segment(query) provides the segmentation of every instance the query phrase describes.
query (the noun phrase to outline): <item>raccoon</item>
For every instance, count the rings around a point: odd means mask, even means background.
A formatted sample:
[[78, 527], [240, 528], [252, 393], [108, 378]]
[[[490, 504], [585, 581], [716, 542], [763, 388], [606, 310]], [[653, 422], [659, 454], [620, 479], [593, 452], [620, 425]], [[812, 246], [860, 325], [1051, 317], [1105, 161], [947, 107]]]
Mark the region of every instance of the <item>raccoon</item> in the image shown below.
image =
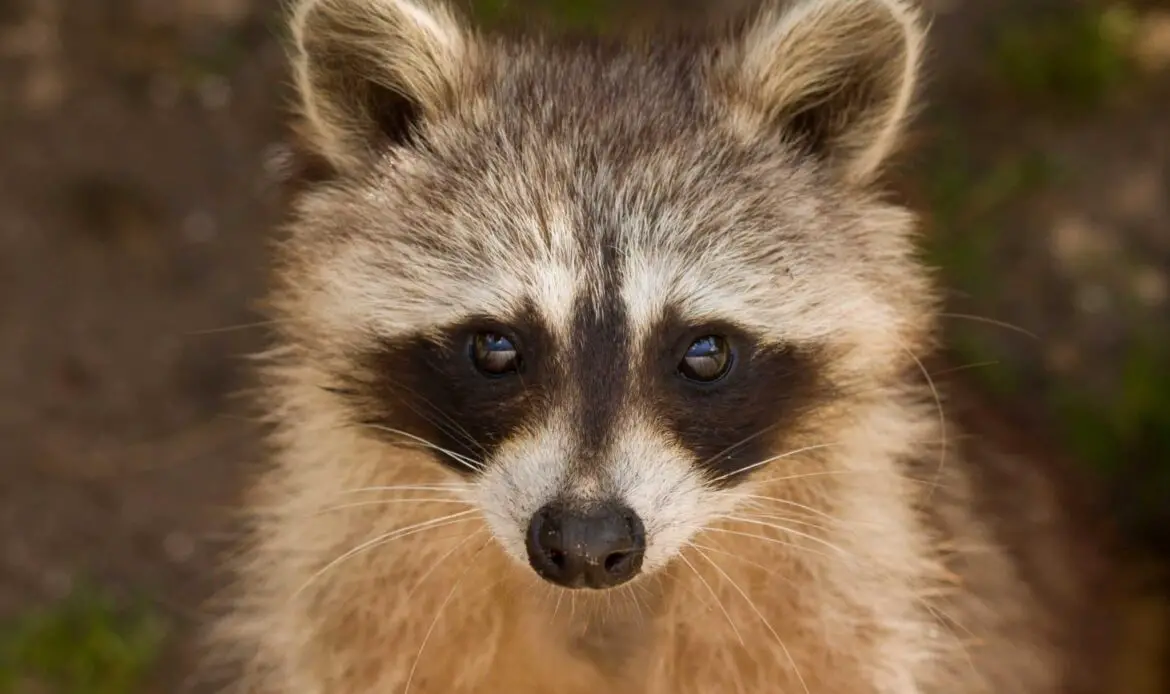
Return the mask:
[[[444, 5], [416, 0], [300, 0], [290, 12], [301, 143], [319, 165], [292, 201], [269, 299], [277, 343], [264, 359], [262, 403], [273, 425], [271, 461], [249, 493], [251, 543], [241, 564], [238, 603], [217, 632], [243, 662], [240, 691], [271, 694], [577, 693], [1037, 694], [1093, 688], [1075, 633], [1090, 591], [1068, 548], [1068, 514], [1040, 471], [961, 436], [923, 361], [936, 347], [937, 282], [915, 253], [915, 215], [886, 199], [879, 180], [915, 105], [926, 22], [909, 0], [803, 0], [765, 3], [739, 22], [713, 31], [632, 38], [503, 37], [475, 29]], [[1020, 502], [993, 506], [1008, 489]]]

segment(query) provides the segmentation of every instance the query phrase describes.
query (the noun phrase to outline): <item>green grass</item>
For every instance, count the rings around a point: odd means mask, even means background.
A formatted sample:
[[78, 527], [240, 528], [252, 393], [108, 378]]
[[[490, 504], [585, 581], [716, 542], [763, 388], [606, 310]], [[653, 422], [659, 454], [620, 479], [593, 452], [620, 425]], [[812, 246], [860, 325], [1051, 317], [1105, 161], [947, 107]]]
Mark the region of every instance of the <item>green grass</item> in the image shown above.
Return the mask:
[[997, 37], [994, 53], [995, 72], [1017, 96], [1041, 104], [1083, 110], [1100, 106], [1132, 76], [1132, 65], [1126, 49], [1135, 31], [1136, 17], [1126, 5], [1118, 3], [1094, 3], [1070, 9], [1064, 8], [1042, 17], [1022, 19], [1006, 26]]
[[144, 605], [123, 605], [101, 591], [86, 588], [78, 590], [58, 604], [30, 612], [0, 627], [0, 694], [22, 694], [26, 692], [53, 694], [135, 694], [158, 657], [166, 635], [165, 623], [159, 615]]
[[927, 260], [943, 270], [951, 288], [986, 299], [995, 298], [996, 259], [1000, 241], [999, 224], [1006, 209], [1057, 181], [1060, 173], [1044, 152], [1037, 150], [1026, 150], [1002, 157], [991, 163], [979, 162], [968, 149], [960, 128], [953, 126], [944, 135], [940, 136], [923, 169], [922, 179], [934, 223], [934, 232], [926, 241]]
[[[1151, 324], [1141, 311], [1128, 312], [1127, 333], [1118, 364], [1101, 365], [1118, 373], [1107, 393], [1093, 392], [1078, 384], [1055, 379], [1044, 394], [1020, 392], [1021, 369], [1031, 368], [1005, 350], [1000, 336], [982, 325], [957, 321], [947, 324], [948, 349], [964, 364], [995, 362], [993, 366], [970, 370], [970, 378], [988, 394], [1006, 401], [1021, 397], [1046, 399], [1053, 421], [1067, 448], [1104, 482], [1124, 495], [1123, 522], [1144, 526], [1158, 522], [1158, 507], [1170, 494], [1170, 336], [1163, 327]], [[927, 260], [941, 271], [945, 285], [982, 306], [994, 306], [1010, 299], [1002, 296], [1003, 222], [1033, 195], [1061, 183], [1066, 174], [1042, 151], [1020, 148], [1007, 155], [973, 152], [966, 144], [962, 123], [950, 123], [928, 153], [919, 178], [930, 205], [934, 227], [925, 244]]]
[[[1157, 517], [1159, 507], [1170, 494], [1170, 338], [1164, 327], [1152, 325], [1141, 311], [1128, 312], [1127, 333], [1116, 364], [1101, 365], [1118, 373], [1107, 392], [1094, 392], [1074, 382], [1051, 378], [1046, 393], [1021, 393], [1022, 369], [1043, 367], [1012, 356], [999, 335], [982, 325], [957, 321], [947, 323], [948, 350], [963, 364], [995, 362], [993, 366], [970, 370], [970, 378], [987, 393], [1006, 402], [1022, 397], [1047, 403], [1053, 421], [1068, 450], [1119, 495], [1121, 521], [1138, 529], [1169, 520]], [[928, 262], [940, 269], [946, 287], [985, 307], [1006, 302], [1000, 282], [1005, 249], [1002, 224], [1035, 194], [1060, 184], [1066, 174], [1042, 151], [1024, 148], [1009, 149], [1010, 155], [971, 151], [960, 122], [952, 122], [935, 141], [920, 170], [919, 182], [926, 194], [934, 225], [925, 245]]]
[[[924, 170], [923, 180], [935, 227], [925, 242], [926, 261], [941, 271], [946, 288], [974, 299], [978, 304], [993, 304], [1000, 300], [1000, 262], [1003, 240], [1000, 223], [1008, 208], [1056, 181], [1059, 173], [1042, 151], [1027, 151], [1002, 158], [991, 164], [979, 163], [965, 145], [962, 137], [957, 130], [940, 139]], [[956, 320], [947, 323], [948, 350], [963, 364], [986, 364], [985, 368], [974, 369], [970, 375], [983, 388], [996, 397], [1008, 398], [1018, 394], [1019, 367], [1006, 357], [998, 343], [999, 334], [991, 332], [986, 324]]]
[[543, 0], [539, 2], [535, 0], [470, 0], [469, 5], [472, 16], [478, 21], [489, 26], [500, 26], [535, 15], [542, 20], [547, 20], [551, 25], [564, 29], [584, 29], [601, 30], [605, 29], [607, 21], [620, 6], [613, 0]]
[[1152, 331], [1132, 338], [1124, 356], [1116, 395], [1105, 401], [1074, 390], [1056, 393], [1054, 405], [1064, 424], [1066, 433], [1081, 457], [1105, 475], [1113, 476], [1127, 472], [1126, 467], [1142, 468], [1143, 474], [1144, 500], [1151, 503], [1170, 497], [1170, 342]]
[[1115, 510], [1119, 523], [1137, 536], [1165, 533], [1165, 525], [1170, 519], [1166, 514], [1165, 500], [1170, 497], [1170, 350], [1165, 343], [1156, 346], [1140, 340], [1130, 350], [1124, 362], [1119, 394], [1112, 398], [1102, 399], [1070, 387], [1054, 392], [1052, 406], [1064, 436], [1074, 454], [1103, 480], [1116, 494]]

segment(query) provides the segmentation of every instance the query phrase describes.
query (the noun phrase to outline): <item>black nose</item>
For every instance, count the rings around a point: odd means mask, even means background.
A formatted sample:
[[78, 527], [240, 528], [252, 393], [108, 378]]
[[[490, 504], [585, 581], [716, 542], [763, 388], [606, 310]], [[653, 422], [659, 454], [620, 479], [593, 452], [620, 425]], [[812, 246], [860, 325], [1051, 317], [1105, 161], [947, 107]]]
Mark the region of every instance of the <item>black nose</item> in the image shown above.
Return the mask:
[[565, 587], [603, 589], [617, 586], [633, 578], [640, 571], [645, 549], [645, 532], [642, 522], [632, 510], [616, 504], [605, 505], [582, 511], [575, 510], [559, 504], [550, 504], [538, 511], [530, 521], [527, 539], [529, 562], [538, 574], [549, 581]]

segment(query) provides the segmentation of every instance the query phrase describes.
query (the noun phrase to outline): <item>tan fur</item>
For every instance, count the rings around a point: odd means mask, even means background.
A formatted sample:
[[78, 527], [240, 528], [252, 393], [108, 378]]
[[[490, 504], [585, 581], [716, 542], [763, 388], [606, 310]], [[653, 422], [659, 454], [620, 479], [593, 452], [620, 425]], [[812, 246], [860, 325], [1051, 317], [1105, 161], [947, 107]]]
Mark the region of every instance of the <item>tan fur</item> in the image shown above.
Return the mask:
[[[216, 633], [245, 669], [238, 688], [250, 694], [592, 693], [1049, 694], [1061, 691], [1070, 655], [1062, 648], [1063, 616], [1037, 598], [1052, 585], [1032, 582], [1004, 547], [1006, 533], [984, 507], [980, 462], [945, 420], [917, 358], [932, 349], [935, 300], [928, 275], [914, 259], [911, 216], [864, 187], [893, 148], [912, 93], [922, 38], [918, 17], [903, 0], [811, 0], [762, 12], [744, 33], [690, 63], [706, 100], [692, 117], [662, 86], [667, 71], [616, 58], [601, 75], [587, 61], [536, 44], [507, 47], [461, 29], [444, 11], [410, 0], [305, 0], [292, 15], [309, 145], [343, 173], [297, 199], [272, 298], [280, 345], [267, 357], [265, 406], [274, 424], [272, 463], [248, 497], [253, 539], [242, 567], [239, 602]], [[621, 225], [629, 281], [620, 288], [639, 341], [668, 303], [696, 320], [730, 314], [771, 341], [824, 346], [829, 379], [839, 392], [774, 443], [781, 458], [738, 487], [694, 492], [671, 508], [691, 515], [676, 551], [628, 586], [597, 594], [558, 592], [518, 561], [486, 483], [462, 481], [418, 447], [390, 445], [354, 424], [334, 385], [371, 338], [424, 330], [469, 312], [500, 313], [530, 297], [558, 329], [594, 259], [572, 242], [581, 231], [571, 190], [604, 193]], [[361, 83], [400, 89], [424, 107], [423, 134], [447, 168], [404, 150], [377, 151]], [[637, 480], [652, 463], [684, 482], [686, 461], [633, 412], [621, 434], [628, 450], [612, 474]], [[824, 108], [832, 121], [823, 168], [784, 148], [776, 126], [811, 108]], [[1039, 490], [1030, 500], [1044, 517], [1014, 529], [1021, 542], [1059, 532], [1059, 507]], [[871, 98], [833, 102], [860, 69]], [[515, 446], [557, 445], [556, 423]], [[471, 133], [495, 133], [508, 147], [482, 149]], [[594, 104], [557, 106], [574, 89]], [[417, 531], [379, 544], [377, 539], [417, 525]], [[1067, 604], [1077, 605], [1076, 580], [1070, 580]], [[447, 524], [426, 526], [430, 520], [461, 512]], [[537, 467], [507, 474], [553, 475]]]

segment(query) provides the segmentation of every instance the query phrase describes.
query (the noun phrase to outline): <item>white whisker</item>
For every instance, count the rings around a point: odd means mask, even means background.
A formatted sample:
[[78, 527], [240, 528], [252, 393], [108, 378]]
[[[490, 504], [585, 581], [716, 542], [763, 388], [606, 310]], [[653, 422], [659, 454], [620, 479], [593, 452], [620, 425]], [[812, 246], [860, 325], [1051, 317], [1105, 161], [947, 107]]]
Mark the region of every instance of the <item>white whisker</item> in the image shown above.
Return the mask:
[[821, 538], [779, 524], [744, 517], [727, 515], [723, 517], [737, 522], [758, 525], [794, 535], [817, 543], [829, 548], [848, 558], [853, 558], [853, 555], [836, 545]]
[[741, 596], [776, 640], [792, 667], [793, 671], [805, 694], [811, 694], [809, 689], [795, 661], [786, 645], [767, 619], [743, 590], [718, 564], [700, 549], [696, 547], [696, 550]]
[[840, 443], [827, 443], [803, 447], [786, 453], [770, 457], [766, 459], [723, 475], [714, 479], [713, 482], [717, 483], [731, 477], [743, 474], [751, 470], [759, 468], [772, 462], [805, 452], [840, 445]]
[[[815, 522], [801, 517], [781, 514], [760, 513], [752, 509], [745, 509], [747, 517], [782, 522], [789, 522], [816, 530], [829, 531], [833, 529], [831, 526]], [[725, 518], [734, 519], [732, 516], [722, 516]]]
[[932, 487], [942, 486], [934, 482], [922, 480], [885, 469], [854, 469], [850, 470], [822, 470], [804, 473], [799, 473], [777, 477], [765, 478], [757, 481], [763, 484], [824, 476], [867, 474], [891, 475], [907, 481]]
[[709, 465], [718, 459], [728, 454], [755, 439], [776, 428], [776, 425], [771, 425], [758, 431], [723, 449], [714, 455], [702, 461], [699, 466], [703, 467]]
[[402, 436], [412, 440], [423, 446], [444, 454], [474, 471], [479, 472], [483, 470], [483, 463], [440, 446], [426, 439], [402, 430], [373, 423], [366, 423], [364, 426], [377, 430]]
[[458, 504], [465, 506], [472, 506], [471, 502], [457, 499], [445, 498], [399, 498], [397, 499], [384, 499], [351, 503], [328, 507], [319, 510], [315, 514], [320, 514], [362, 507], [389, 505], [405, 503], [435, 503]]
[[482, 528], [470, 534], [458, 542], [453, 548], [437, 559], [427, 571], [419, 578], [403, 600], [404, 603], [408, 603], [416, 591], [424, 585], [427, 579], [455, 553], [466, 543], [479, 536], [484, 532], [485, 528]]
[[800, 509], [829, 520], [836, 520], [833, 516], [823, 511], [814, 508], [810, 506], [786, 499], [761, 495], [751, 494], [744, 494], [736, 492], [730, 495], [742, 499], [764, 501], [785, 505]]
[[370, 486], [344, 490], [339, 494], [353, 494], [369, 492], [419, 491], [432, 492], [440, 492], [458, 490], [470, 490], [474, 488], [474, 485], [463, 483], [451, 483], [449, 484], [410, 485]]
[[1036, 340], [1040, 340], [1038, 335], [1022, 327], [1002, 321], [977, 315], [946, 312], [937, 314], [941, 317], [962, 319], [986, 324], [998, 327], [1021, 334]]
[[755, 533], [751, 533], [716, 527], [707, 527], [704, 532], [714, 532], [743, 537], [750, 538], [792, 548], [818, 556], [832, 558], [832, 555], [791, 542]]
[[424, 636], [404, 687], [403, 694], [408, 694], [423, 653], [428, 642], [445, 608], [451, 601], [463, 581], [476, 565], [475, 560], [478, 556], [488, 545], [491, 540], [490, 537], [471, 557], [466, 568], [459, 577], [437, 610], [435, 617]]
[[[717, 594], [709, 583], [686, 557], [681, 551], [678, 555], [679, 559], [692, 571], [702, 584], [710, 593], [717, 606], [724, 615], [741, 645], [746, 647], [746, 643], [725, 606], [721, 602]], [[687, 543], [687, 546], [694, 547], [698, 552], [698, 547], [691, 543]]]
[[815, 523], [803, 518], [778, 514], [762, 513], [752, 509], [746, 509], [751, 517], [780, 521], [793, 522], [803, 526], [826, 531], [838, 529], [859, 528], [880, 529], [885, 527], [881, 524], [873, 521], [855, 520], [846, 521], [832, 516], [826, 516], [832, 522], [831, 526]]
[[940, 440], [940, 454], [939, 463], [932, 481], [932, 486], [927, 492], [927, 501], [931, 498], [941, 476], [946, 461], [947, 451], [947, 430], [945, 413], [941, 397], [931, 375], [919, 358], [913, 354], [910, 350], [903, 347], [903, 351], [914, 360], [930, 387], [938, 412]]
[[303, 585], [294, 592], [292, 599], [297, 597], [314, 582], [334, 567], [348, 559], [366, 550], [418, 532], [454, 524], [461, 522], [477, 511], [472, 509], [393, 530], [363, 543], [344, 553], [313, 574]]

